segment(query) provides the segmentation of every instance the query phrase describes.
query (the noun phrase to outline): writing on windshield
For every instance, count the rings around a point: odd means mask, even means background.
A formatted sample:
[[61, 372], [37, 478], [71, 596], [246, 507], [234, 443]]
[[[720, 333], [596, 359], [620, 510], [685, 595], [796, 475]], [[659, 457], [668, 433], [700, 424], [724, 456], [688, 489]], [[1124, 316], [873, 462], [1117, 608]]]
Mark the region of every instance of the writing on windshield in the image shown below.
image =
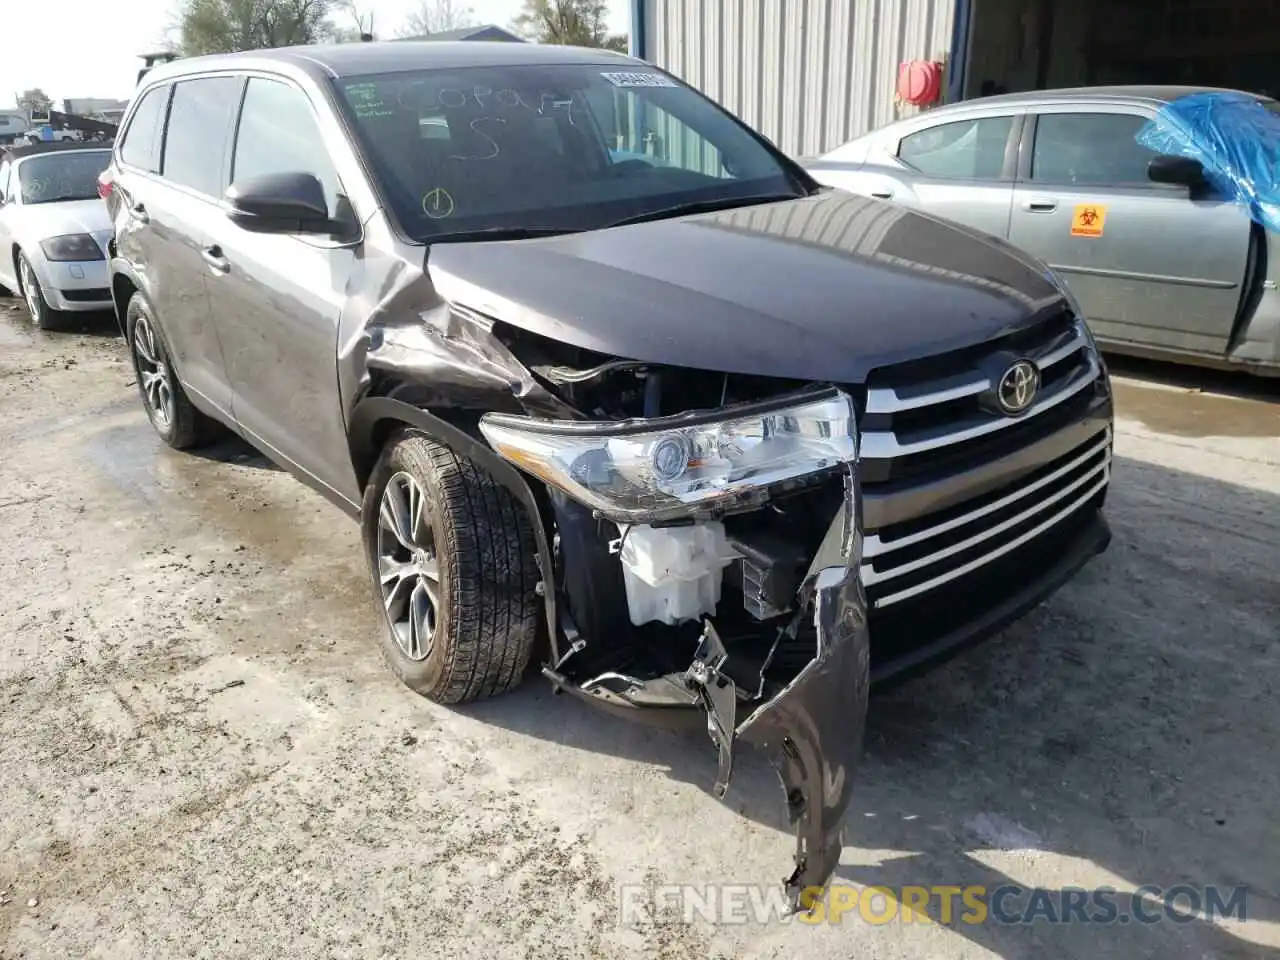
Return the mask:
[[608, 69], [597, 64], [464, 68], [345, 78], [336, 83], [390, 207], [409, 234], [423, 240], [456, 232], [576, 230], [591, 229], [688, 201], [714, 201], [796, 189], [776, 156], [713, 102], [657, 71]]

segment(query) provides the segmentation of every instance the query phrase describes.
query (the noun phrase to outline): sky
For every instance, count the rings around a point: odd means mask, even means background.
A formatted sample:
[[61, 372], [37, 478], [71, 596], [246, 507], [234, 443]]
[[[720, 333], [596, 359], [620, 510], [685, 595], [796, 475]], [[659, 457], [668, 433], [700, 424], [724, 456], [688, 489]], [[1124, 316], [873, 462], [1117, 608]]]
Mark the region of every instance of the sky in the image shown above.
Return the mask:
[[[0, 0], [6, 9], [2, 17], [4, 37], [0, 38], [0, 109], [13, 107], [16, 94], [34, 87], [42, 88], [59, 106], [62, 99], [95, 97], [127, 99], [134, 88], [137, 72], [143, 65], [138, 55], [167, 47], [166, 37], [176, 20], [181, 0], [121, 0], [117, 9], [127, 10], [127, 15], [103, 13], [116, 6], [99, 0]], [[358, 0], [361, 10], [373, 12], [375, 33], [390, 37], [418, 5], [418, 0]], [[478, 22], [508, 26], [522, 5], [521, 0], [466, 0]], [[628, 30], [630, 4], [625, 0], [611, 0], [611, 31], [622, 32]]]

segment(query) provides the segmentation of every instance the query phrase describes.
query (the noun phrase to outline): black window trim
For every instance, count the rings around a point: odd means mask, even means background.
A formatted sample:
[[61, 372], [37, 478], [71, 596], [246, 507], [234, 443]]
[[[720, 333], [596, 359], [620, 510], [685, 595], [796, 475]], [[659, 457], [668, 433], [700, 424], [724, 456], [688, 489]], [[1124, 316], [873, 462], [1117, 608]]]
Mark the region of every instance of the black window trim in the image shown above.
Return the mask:
[[1071, 183], [1032, 179], [1035, 143], [1041, 116], [1104, 115], [1136, 116], [1148, 121], [1153, 117], [1138, 106], [1130, 104], [1105, 104], [1109, 109], [1097, 109], [1101, 104], [1090, 103], [1086, 104], [1053, 104], [1057, 109], [1045, 109], [1048, 105], [1036, 107], [1027, 116], [1020, 146], [1020, 154], [1017, 166], [1017, 182], [1028, 187], [1046, 189], [1072, 189], [1076, 188], [1139, 191], [1145, 193], [1169, 193], [1179, 197], [1189, 194], [1189, 188], [1173, 184], [1165, 184], [1148, 181], [1109, 182], [1105, 181], [1083, 181]]
[[[938, 117], [937, 122], [918, 125], [898, 137], [893, 149], [893, 157], [909, 170], [929, 179], [954, 183], [1013, 183], [1017, 177], [1020, 150], [1028, 115], [1023, 111], [1012, 109], [968, 114], [956, 117]], [[1012, 121], [1005, 147], [1001, 170], [997, 177], [947, 177], [934, 175], [922, 170], [903, 159], [901, 155], [902, 144], [909, 137], [925, 131], [950, 124], [1008, 118]]]

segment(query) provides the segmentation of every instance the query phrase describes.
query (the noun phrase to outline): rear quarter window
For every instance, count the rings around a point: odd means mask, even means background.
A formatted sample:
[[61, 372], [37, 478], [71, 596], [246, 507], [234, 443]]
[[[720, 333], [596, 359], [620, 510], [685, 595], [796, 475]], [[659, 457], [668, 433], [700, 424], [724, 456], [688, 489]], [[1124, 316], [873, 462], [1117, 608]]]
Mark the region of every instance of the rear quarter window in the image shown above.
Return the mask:
[[121, 138], [119, 152], [122, 163], [153, 173], [159, 173], [161, 164], [160, 145], [170, 88], [167, 84], [147, 91], [142, 97]]
[[959, 120], [928, 127], [905, 136], [899, 146], [898, 157], [907, 165], [928, 176], [949, 179], [997, 180], [1002, 178], [1005, 155], [1014, 120], [1012, 115]]

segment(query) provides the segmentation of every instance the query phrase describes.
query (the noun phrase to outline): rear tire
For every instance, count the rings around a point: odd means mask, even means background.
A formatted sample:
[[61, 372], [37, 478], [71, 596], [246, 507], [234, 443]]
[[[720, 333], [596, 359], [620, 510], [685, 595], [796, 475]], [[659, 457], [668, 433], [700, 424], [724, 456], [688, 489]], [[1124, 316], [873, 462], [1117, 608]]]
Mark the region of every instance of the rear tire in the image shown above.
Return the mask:
[[18, 253], [18, 282], [21, 288], [21, 293], [27, 305], [32, 325], [38, 329], [46, 331], [57, 329], [63, 320], [63, 314], [49, 306], [34, 270], [25, 253]]
[[177, 450], [191, 449], [209, 443], [221, 433], [221, 426], [192, 405], [172, 367], [168, 350], [150, 307], [140, 293], [135, 293], [129, 302], [126, 315], [126, 340], [143, 404], [154, 429], [165, 443]]
[[414, 430], [407, 429], [391, 437], [366, 487], [361, 519], [374, 596], [382, 619], [381, 649], [393, 672], [407, 687], [437, 703], [454, 704], [500, 694], [520, 684], [538, 637], [541, 604], [536, 591], [539, 578], [536, 544], [528, 513], [510, 492], [474, 462]]

